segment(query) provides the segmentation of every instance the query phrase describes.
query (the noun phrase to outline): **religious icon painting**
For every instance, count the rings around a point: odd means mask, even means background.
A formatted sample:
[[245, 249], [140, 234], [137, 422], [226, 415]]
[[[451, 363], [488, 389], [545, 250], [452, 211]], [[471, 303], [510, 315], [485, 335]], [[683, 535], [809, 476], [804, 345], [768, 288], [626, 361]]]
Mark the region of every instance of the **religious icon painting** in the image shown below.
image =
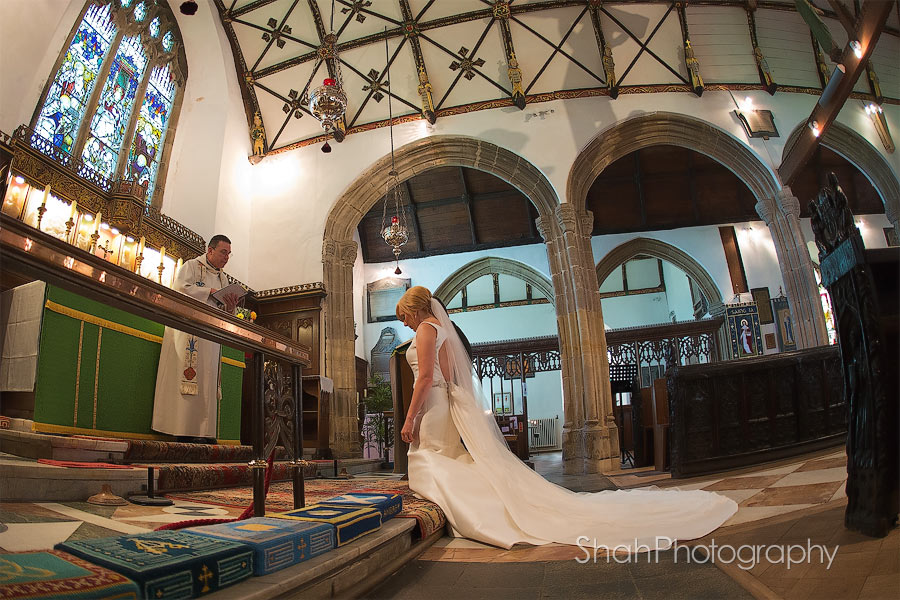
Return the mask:
[[772, 299], [772, 309], [776, 325], [776, 336], [780, 352], [792, 351], [797, 349], [794, 326], [787, 298], [782, 296], [777, 298]]
[[726, 320], [733, 358], [744, 358], [763, 354], [763, 349], [760, 330], [759, 316], [756, 304], [751, 302], [731, 305], [726, 305]]

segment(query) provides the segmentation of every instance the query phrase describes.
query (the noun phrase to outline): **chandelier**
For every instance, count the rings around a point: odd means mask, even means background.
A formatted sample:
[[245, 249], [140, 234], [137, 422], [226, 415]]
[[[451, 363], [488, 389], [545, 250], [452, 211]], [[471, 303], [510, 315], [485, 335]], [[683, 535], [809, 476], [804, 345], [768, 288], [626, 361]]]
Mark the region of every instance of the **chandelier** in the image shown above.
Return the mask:
[[309, 106], [310, 112], [320, 123], [326, 134], [326, 140], [321, 150], [326, 153], [332, 151], [327, 141], [329, 132], [340, 142], [344, 134], [339, 127], [339, 122], [346, 112], [347, 104], [347, 96], [343, 89], [343, 83], [341, 75], [340, 62], [337, 51], [337, 37], [334, 31], [334, 0], [332, 0], [331, 32], [323, 38], [323, 43], [318, 52], [321, 61], [327, 65], [329, 60], [333, 66], [331, 76], [325, 78], [322, 85], [313, 89], [310, 95]]
[[[388, 176], [381, 226], [381, 234], [384, 241], [392, 248], [396, 264], [395, 274], [400, 275], [399, 258], [402, 246], [408, 242], [409, 236], [405, 215], [401, 208], [405, 203], [403, 196], [403, 187], [399, 179], [395, 166], [393, 132], [393, 120], [389, 71], [390, 65], [388, 53], [387, 31], [385, 27], [386, 81], [388, 96], [390, 144], [391, 148], [391, 169]], [[389, 203], [392, 205], [392, 214], [389, 225], [387, 225], [387, 215]]]

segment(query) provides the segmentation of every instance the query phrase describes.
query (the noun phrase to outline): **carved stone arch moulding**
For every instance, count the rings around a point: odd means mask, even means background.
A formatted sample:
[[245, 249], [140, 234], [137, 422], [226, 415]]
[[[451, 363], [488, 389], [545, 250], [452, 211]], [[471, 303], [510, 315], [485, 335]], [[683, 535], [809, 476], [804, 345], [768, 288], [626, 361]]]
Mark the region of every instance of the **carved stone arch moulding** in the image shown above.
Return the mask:
[[720, 290], [706, 270], [693, 258], [683, 251], [667, 243], [658, 240], [647, 238], [635, 238], [618, 246], [610, 251], [596, 265], [597, 283], [598, 287], [613, 270], [628, 260], [639, 255], [649, 256], [669, 262], [685, 272], [697, 285], [711, 306], [721, 304], [723, 300]]
[[538, 290], [555, 305], [555, 298], [551, 281], [532, 267], [523, 263], [505, 258], [493, 257], [485, 257], [468, 263], [449, 276], [432, 294], [446, 305], [461, 291], [464, 286], [484, 275], [494, 273], [508, 275], [522, 280], [531, 285]]
[[746, 144], [710, 123], [686, 115], [664, 112], [651, 112], [617, 123], [596, 136], [577, 156], [569, 173], [566, 191], [567, 202], [579, 207], [584, 207], [590, 186], [605, 168], [616, 160], [642, 148], [661, 145], [670, 145], [686, 148], [708, 156], [729, 169], [751, 190], [757, 200], [774, 197], [781, 187], [775, 175]]
[[[820, 140], [821, 144], [837, 153], [856, 166], [873, 185], [884, 203], [886, 216], [896, 227], [900, 214], [900, 182], [897, 174], [881, 152], [855, 131], [842, 123], [835, 121], [828, 128]], [[790, 148], [801, 131], [805, 128], [805, 124], [797, 126], [791, 133], [784, 147]]]
[[[442, 166], [462, 166], [476, 169], [492, 174], [517, 188], [534, 204], [540, 217], [551, 218], [559, 201], [553, 187], [541, 171], [527, 160], [512, 152], [489, 142], [466, 136], [440, 135], [423, 138], [399, 148], [395, 153], [395, 167], [401, 182], [423, 172]], [[385, 193], [390, 165], [390, 155], [377, 161], [351, 183], [332, 209], [327, 219], [324, 240], [352, 240], [354, 230], [361, 219]]]

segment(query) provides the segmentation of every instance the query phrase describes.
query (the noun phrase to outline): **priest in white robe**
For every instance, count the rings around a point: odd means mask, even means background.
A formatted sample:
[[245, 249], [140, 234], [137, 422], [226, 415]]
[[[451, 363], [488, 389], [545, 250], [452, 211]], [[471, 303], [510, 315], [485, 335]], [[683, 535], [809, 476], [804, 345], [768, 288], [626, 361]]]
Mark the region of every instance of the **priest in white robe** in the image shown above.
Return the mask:
[[[200, 441], [192, 438], [203, 438], [214, 441], [217, 436], [218, 403], [221, 396], [219, 385], [220, 345], [216, 343], [167, 327], [162, 342], [155, 392], [152, 425], [155, 431], [179, 437], [186, 441]], [[218, 290], [227, 287], [229, 283], [223, 269], [231, 254], [231, 241], [221, 234], [211, 238], [206, 254], [186, 261], [175, 275], [173, 289], [233, 314], [239, 296], [230, 293], [223, 304], [211, 295]]]

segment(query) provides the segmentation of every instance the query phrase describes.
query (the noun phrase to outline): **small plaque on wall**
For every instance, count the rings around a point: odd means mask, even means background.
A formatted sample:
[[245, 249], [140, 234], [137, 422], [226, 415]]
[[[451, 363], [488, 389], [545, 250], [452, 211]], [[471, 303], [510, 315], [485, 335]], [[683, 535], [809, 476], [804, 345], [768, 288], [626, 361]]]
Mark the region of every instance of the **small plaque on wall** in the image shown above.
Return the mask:
[[767, 350], [776, 348], [776, 337], [774, 333], [765, 333], [765, 344]]
[[367, 289], [368, 322], [396, 321], [396, 307], [397, 303], [410, 286], [410, 279], [404, 278], [387, 277], [368, 284]]

